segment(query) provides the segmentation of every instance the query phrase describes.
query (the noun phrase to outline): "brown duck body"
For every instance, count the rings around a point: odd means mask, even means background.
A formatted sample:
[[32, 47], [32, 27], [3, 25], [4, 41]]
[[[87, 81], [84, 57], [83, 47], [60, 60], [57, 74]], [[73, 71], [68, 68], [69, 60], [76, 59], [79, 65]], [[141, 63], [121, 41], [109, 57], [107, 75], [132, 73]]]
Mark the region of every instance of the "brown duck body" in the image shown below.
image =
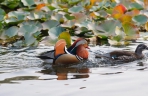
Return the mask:
[[116, 60], [118, 60], [126, 62], [130, 62], [136, 60], [141, 59], [145, 56], [143, 54], [139, 55], [134, 52], [128, 51], [115, 51], [108, 53], [110, 54], [110, 58]]
[[105, 54], [97, 55], [96, 54], [96, 58], [104, 57], [105, 58], [110, 60], [114, 62], [114, 61], [118, 63], [120, 62], [121, 63], [125, 63], [130, 62], [136, 60], [138, 60], [144, 58], [144, 54], [143, 56], [142, 52], [145, 48], [146, 49], [148, 50], [148, 47], [147, 46], [143, 44], [139, 44], [136, 49], [135, 52], [131, 51], [118, 51], [120, 50], [116, 51], [113, 51]]

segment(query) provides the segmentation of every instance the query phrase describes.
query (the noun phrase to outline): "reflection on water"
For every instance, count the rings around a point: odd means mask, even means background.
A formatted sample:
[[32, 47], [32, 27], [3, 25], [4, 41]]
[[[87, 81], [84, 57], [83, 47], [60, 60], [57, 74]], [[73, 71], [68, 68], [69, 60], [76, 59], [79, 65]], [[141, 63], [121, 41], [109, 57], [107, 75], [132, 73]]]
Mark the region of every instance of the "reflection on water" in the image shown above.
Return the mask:
[[22, 80], [20, 81], [27, 80], [38, 80], [39, 77], [37, 76], [16, 76], [18, 77], [7, 78], [3, 80], [0, 80], [0, 84], [7, 83], [12, 83], [10, 84], [16, 83], [20, 83], [16, 81], [18, 81]]
[[[63, 80], [72, 79], [87, 78], [89, 77], [89, 74], [87, 73], [90, 73], [89, 68], [83, 67], [82, 68], [78, 67], [69, 67], [55, 66], [50, 66], [48, 69], [47, 65], [45, 68], [40, 71], [37, 72], [48, 75], [56, 75], [57, 76], [57, 80]], [[70, 74], [70, 79], [69, 77]]]

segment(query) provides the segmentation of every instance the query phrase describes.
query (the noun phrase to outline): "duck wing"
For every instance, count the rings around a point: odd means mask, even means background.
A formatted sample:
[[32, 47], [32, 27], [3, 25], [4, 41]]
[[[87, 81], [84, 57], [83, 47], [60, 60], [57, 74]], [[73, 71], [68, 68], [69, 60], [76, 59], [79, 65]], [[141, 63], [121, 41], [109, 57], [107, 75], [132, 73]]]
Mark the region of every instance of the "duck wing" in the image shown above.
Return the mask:
[[55, 50], [51, 50], [51, 51], [44, 52], [42, 53], [38, 56], [35, 56], [41, 59], [54, 59], [54, 54]]

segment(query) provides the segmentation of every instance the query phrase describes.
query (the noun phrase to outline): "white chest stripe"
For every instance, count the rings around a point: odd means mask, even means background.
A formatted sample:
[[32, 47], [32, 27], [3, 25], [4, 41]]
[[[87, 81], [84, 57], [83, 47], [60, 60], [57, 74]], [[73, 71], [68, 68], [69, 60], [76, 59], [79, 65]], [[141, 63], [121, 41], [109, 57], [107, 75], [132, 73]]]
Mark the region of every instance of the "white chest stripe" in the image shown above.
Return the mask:
[[76, 54], [76, 58], [80, 61], [83, 61], [83, 58], [77, 55]]

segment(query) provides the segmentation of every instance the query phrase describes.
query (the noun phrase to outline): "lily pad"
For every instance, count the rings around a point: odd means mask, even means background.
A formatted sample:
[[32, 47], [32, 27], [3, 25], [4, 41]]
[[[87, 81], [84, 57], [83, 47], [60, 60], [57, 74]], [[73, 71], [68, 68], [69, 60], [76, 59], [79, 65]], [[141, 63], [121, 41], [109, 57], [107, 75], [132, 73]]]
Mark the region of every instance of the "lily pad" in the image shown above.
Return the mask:
[[[115, 30], [117, 25], [120, 29], [121, 27], [121, 23], [117, 20], [106, 20], [106, 21], [97, 26], [97, 30], [100, 31], [105, 32], [107, 36], [108, 34], [110, 36], [111, 35], [115, 35]], [[98, 33], [99, 35], [99, 32]]]
[[27, 34], [26, 33], [24, 37], [25, 39], [25, 44], [28, 46], [33, 44], [36, 40], [36, 38], [35, 38], [31, 35], [28, 33]]
[[25, 25], [21, 27], [20, 26], [19, 33], [19, 34], [25, 36], [26, 33], [31, 34], [36, 33], [38, 31], [38, 27], [34, 25]]
[[135, 16], [131, 19], [139, 25], [145, 24], [147, 22], [148, 18], [147, 16], [143, 15], [139, 15]]
[[55, 20], [49, 20], [45, 22], [42, 24], [44, 31], [46, 29], [50, 29], [54, 27], [57, 27], [58, 24], [59, 26], [59, 22]]
[[132, 3], [129, 5], [129, 9], [134, 10], [132, 9], [136, 9], [140, 10], [144, 9], [143, 6], [137, 3]]
[[136, 29], [135, 25], [131, 24], [133, 23], [128, 22], [124, 22], [122, 25], [125, 33], [126, 33], [127, 36], [131, 36], [131, 37], [135, 35], [136, 33]]
[[19, 28], [15, 26], [13, 26], [11, 27], [5, 31], [5, 34], [10, 37], [14, 37], [13, 36], [17, 35], [18, 31]]
[[77, 13], [84, 10], [85, 9], [81, 6], [75, 6], [71, 8], [68, 10], [70, 13]]
[[21, 1], [24, 5], [25, 6], [31, 6], [35, 4], [34, 0], [21, 0]]
[[0, 8], [0, 20], [1, 22], [4, 18], [5, 13], [6, 14], [4, 10]]

